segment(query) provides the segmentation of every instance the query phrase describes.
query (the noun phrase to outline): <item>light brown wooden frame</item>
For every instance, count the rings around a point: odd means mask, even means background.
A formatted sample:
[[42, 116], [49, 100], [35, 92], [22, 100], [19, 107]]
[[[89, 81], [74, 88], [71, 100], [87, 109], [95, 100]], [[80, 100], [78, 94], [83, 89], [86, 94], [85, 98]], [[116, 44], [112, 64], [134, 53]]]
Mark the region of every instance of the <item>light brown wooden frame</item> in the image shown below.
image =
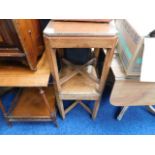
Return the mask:
[[[60, 113], [63, 119], [65, 118], [65, 112], [63, 104], [60, 93], [61, 91], [61, 87], [58, 69], [56, 59], [56, 48], [95, 48], [96, 56], [97, 59], [98, 55], [99, 48], [103, 48], [107, 49], [107, 52], [103, 66], [100, 82], [99, 80], [99, 96], [96, 100], [93, 110], [92, 114], [92, 118], [94, 119], [96, 118], [100, 103], [101, 96], [104, 89], [106, 83], [107, 77], [109, 73], [111, 63], [114, 52], [115, 47], [117, 42], [117, 36], [102, 36], [104, 37], [99, 36], [79, 37], [63, 37], [57, 36], [59, 37], [44, 35], [44, 39], [46, 47], [46, 52], [48, 56], [49, 63], [51, 71], [52, 74], [55, 80], [55, 90], [57, 99], [57, 103], [59, 110]], [[77, 102], [76, 102], [72, 105], [75, 106]], [[92, 100], [92, 98], [89, 99]]]

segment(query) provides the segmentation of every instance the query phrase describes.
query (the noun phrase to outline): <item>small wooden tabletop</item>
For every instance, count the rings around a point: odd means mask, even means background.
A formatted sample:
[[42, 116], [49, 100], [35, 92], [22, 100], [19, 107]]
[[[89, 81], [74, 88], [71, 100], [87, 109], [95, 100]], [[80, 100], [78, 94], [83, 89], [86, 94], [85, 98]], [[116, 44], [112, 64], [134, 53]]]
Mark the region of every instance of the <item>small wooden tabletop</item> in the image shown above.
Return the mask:
[[112, 105], [117, 106], [139, 106], [150, 105], [154, 105], [155, 103], [155, 83], [140, 82], [138, 77], [126, 77], [125, 72], [123, 69], [123, 68], [118, 55], [115, 55], [112, 62], [111, 68], [113, 72], [115, 77], [115, 81], [111, 95], [110, 100]]
[[52, 19], [44, 30], [44, 34], [48, 36], [112, 36], [116, 35], [117, 31], [116, 31], [115, 27], [112, 22], [108, 23], [97, 23], [83, 22], [65, 21], [52, 21]]
[[10, 64], [4, 64], [0, 63], [0, 86], [3, 87], [44, 87], [48, 86], [48, 83], [50, 75], [50, 70], [49, 65], [46, 59], [46, 55], [44, 54], [40, 60], [37, 66], [37, 71], [32, 71], [29, 69], [23, 66], [16, 65], [10, 66]]

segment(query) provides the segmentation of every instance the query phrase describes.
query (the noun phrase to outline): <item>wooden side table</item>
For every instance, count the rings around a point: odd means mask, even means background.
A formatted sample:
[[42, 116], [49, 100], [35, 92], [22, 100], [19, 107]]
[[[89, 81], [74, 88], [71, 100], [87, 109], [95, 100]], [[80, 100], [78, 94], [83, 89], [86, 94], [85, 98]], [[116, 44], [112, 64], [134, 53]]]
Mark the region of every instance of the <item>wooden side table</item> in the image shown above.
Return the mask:
[[117, 118], [119, 120], [121, 120], [126, 111], [127, 111], [128, 107], [133, 106], [147, 106], [154, 105], [155, 103], [155, 83], [140, 82], [139, 77], [127, 77], [126, 75], [123, 67], [118, 54], [115, 54], [112, 63], [111, 68], [113, 72], [115, 78], [115, 82], [113, 88], [110, 99], [112, 105], [117, 106], [122, 106], [123, 108]]
[[30, 70], [23, 66], [12, 65], [8, 64], [0, 63], [0, 86], [3, 87], [18, 87], [19, 91], [18, 92], [14, 98], [8, 111], [7, 113], [1, 100], [0, 101], [0, 108], [1, 108], [4, 115], [4, 116], [9, 123], [15, 121], [51, 121], [55, 123], [57, 126], [56, 117], [55, 102], [55, 98], [53, 94], [53, 87], [51, 86], [48, 87], [49, 78], [50, 76], [50, 72], [49, 65], [47, 61], [47, 60], [45, 53], [40, 60], [37, 66], [37, 68], [38, 68], [36, 72]]
[[[58, 108], [61, 115], [64, 120], [65, 115], [79, 103], [87, 111], [92, 114], [92, 118], [95, 119], [99, 108], [101, 96], [105, 86], [111, 63], [114, 52], [115, 46], [117, 42], [117, 38], [115, 29], [112, 24], [104, 23], [98, 23], [68, 22], [50, 21], [44, 31], [44, 39], [46, 46], [46, 51], [48, 56], [48, 60], [50, 65], [51, 72], [55, 80], [55, 89], [57, 101]], [[63, 66], [61, 72], [59, 73], [57, 64], [56, 55], [56, 51], [62, 51], [63, 48], [94, 48], [95, 57], [85, 64], [81, 66], [74, 65], [62, 58]], [[101, 78], [99, 79], [97, 75], [95, 65], [98, 57], [99, 49], [104, 47], [106, 50], [106, 55], [103, 67]], [[81, 100], [95, 100], [95, 104], [93, 110], [93, 111], [87, 106]], [[66, 109], [64, 109], [63, 100], [77, 100], [73, 104]], [[91, 69], [88, 68], [91, 66]]]

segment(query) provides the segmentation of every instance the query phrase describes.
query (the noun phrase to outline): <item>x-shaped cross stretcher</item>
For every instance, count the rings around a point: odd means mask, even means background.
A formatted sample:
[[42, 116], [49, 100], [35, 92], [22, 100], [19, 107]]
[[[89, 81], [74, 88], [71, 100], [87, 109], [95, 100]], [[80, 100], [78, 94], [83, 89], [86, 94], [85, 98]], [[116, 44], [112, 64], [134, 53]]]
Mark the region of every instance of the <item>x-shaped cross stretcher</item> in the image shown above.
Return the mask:
[[[62, 59], [63, 64], [67, 65], [68, 68], [69, 66], [72, 70], [72, 72], [67, 73], [65, 76], [60, 79], [60, 85], [64, 84], [66, 82], [78, 74], [80, 74], [87, 78], [88, 78], [97, 84], [98, 87], [99, 85], [99, 79], [96, 77], [98, 76], [94, 76], [93, 74], [87, 72], [86, 70], [87, 66], [91, 65], [95, 65], [96, 63], [96, 58], [93, 58], [83, 65], [76, 65], [67, 60], [63, 58]], [[92, 110], [85, 104], [80, 100], [76, 100], [76, 101], [72, 103], [69, 107], [65, 109], [65, 114], [66, 114], [70, 111], [78, 104], [80, 104], [88, 113], [92, 114]]]

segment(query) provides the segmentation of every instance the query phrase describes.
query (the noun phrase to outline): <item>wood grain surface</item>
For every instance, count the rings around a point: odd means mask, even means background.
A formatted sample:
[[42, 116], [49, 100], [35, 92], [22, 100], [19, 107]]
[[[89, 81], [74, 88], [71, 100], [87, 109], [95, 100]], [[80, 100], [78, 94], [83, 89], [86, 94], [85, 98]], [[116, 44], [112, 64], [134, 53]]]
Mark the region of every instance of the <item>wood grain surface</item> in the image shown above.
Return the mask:
[[[38, 89], [36, 88], [25, 88], [22, 93], [20, 97], [19, 98], [16, 108], [14, 109], [12, 113], [12, 117], [16, 118], [20, 117], [21, 118], [39, 118], [37, 117], [44, 118], [50, 118], [50, 114], [46, 105], [45, 104], [43, 99], [40, 94]], [[45, 88], [44, 90], [50, 106], [50, 110], [52, 112], [50, 113], [55, 112], [55, 98], [53, 94], [53, 88], [51, 87], [47, 87], [49, 88]]]
[[3, 87], [32, 87], [47, 86], [50, 74], [50, 70], [49, 65], [46, 58], [46, 57], [45, 53], [40, 60], [37, 67], [38, 67], [38, 70], [34, 72], [23, 66], [13, 65], [10, 66], [7, 62], [7, 64], [3, 63], [0, 63], [0, 86]]
[[116, 30], [114, 26], [112, 24], [106, 23], [84, 22], [74, 22], [53, 21], [51, 20], [44, 31], [44, 35], [45, 34], [49, 36], [107, 36], [105, 35], [110, 36], [116, 35]]
[[[98, 98], [100, 96], [97, 90], [98, 90], [98, 85], [92, 80], [87, 76], [85, 76], [82, 74], [76, 74], [76, 75], [63, 84], [62, 83], [61, 88], [60, 95], [62, 99], [81, 99], [94, 100]], [[60, 74], [60, 78], [72, 72], [73, 70], [71, 68], [64, 66]], [[93, 68], [88, 68], [93, 70], [92, 71], [93, 76], [97, 77], [96, 72], [94, 68], [95, 67], [89, 66]], [[88, 71], [87, 72], [88, 74]]]
[[115, 77], [115, 81], [111, 95], [110, 100], [112, 105], [117, 106], [132, 106], [149, 105], [154, 105], [155, 103], [155, 83], [140, 82], [139, 79], [139, 77], [126, 77], [125, 73], [123, 69], [120, 61], [118, 55], [115, 55], [113, 59], [112, 66], [113, 67], [111, 67]]

